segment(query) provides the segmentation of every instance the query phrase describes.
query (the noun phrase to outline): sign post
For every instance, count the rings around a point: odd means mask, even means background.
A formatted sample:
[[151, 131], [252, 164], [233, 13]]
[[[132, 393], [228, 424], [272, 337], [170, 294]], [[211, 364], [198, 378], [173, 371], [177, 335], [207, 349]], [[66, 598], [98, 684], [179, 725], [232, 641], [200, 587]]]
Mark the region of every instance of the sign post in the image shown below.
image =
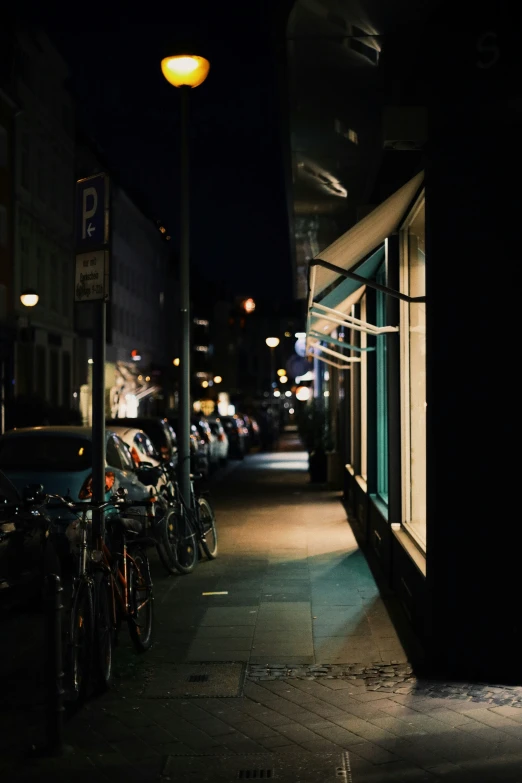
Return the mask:
[[[92, 498], [94, 503], [103, 503], [105, 499], [105, 371], [106, 347], [106, 303], [109, 298], [110, 242], [110, 204], [109, 179], [104, 172], [78, 181], [76, 188], [76, 255], [75, 302], [93, 302], [93, 354], [92, 419]], [[95, 533], [104, 535], [104, 513], [93, 511], [93, 522]]]

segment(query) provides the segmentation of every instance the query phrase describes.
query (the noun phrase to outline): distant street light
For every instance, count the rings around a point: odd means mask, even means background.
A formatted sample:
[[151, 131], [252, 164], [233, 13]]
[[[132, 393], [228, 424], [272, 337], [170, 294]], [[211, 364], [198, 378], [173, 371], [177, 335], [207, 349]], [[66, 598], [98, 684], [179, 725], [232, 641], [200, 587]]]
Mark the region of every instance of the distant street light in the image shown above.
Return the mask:
[[253, 313], [256, 307], [255, 301], [251, 298], [247, 298], [249, 299], [244, 300], [242, 304], [243, 308], [244, 309], [246, 313]]
[[[275, 371], [275, 349], [279, 344], [281, 340], [277, 337], [267, 337], [265, 341], [266, 345], [270, 348], [270, 357], [271, 361], [270, 366], [270, 386], [275, 385], [274, 381], [277, 377]], [[275, 417], [275, 411], [272, 407], [272, 411]], [[274, 391], [274, 396], [280, 396], [275, 393]]]
[[180, 150], [181, 155], [180, 170], [180, 197], [181, 203], [180, 226], [180, 303], [182, 350], [181, 355], [181, 376], [179, 406], [180, 487], [182, 496], [188, 499], [190, 495], [190, 435], [191, 415], [190, 392], [190, 286], [189, 243], [189, 155], [188, 132], [188, 97], [191, 89], [201, 85], [209, 74], [210, 62], [203, 57], [184, 53], [163, 58], [161, 62], [162, 73], [168, 82], [180, 90], [181, 105]]
[[28, 288], [23, 291], [20, 296], [20, 300], [22, 304], [26, 307], [33, 307], [39, 302], [39, 297], [38, 293], [34, 290]]
[[213, 379], [214, 383], [218, 384], [222, 382], [222, 377], [218, 375], [215, 375]]
[[180, 359], [177, 357], [173, 359], [173, 365], [177, 367], [178, 366], [180, 365]]

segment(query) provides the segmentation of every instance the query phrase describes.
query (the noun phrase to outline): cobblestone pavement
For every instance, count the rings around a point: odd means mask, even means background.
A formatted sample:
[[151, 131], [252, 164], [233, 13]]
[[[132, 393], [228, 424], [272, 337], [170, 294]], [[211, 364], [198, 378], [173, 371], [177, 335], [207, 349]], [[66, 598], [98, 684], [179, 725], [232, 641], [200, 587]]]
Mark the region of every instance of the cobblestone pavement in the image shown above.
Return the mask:
[[201, 561], [191, 576], [166, 577], [154, 560], [156, 640], [148, 654], [136, 656], [124, 636], [116, 652], [117, 682], [110, 692], [92, 701], [65, 724], [65, 738], [71, 752], [60, 758], [29, 760], [21, 755], [31, 742], [40, 742], [42, 710], [33, 696], [38, 690], [37, 649], [30, 650], [31, 629], [38, 624], [29, 614], [8, 628], [21, 639], [19, 656], [2, 655], [4, 700], [0, 708], [0, 780], [4, 783], [45, 780], [101, 783], [121, 777], [128, 781], [225, 781], [269, 777], [288, 783], [341, 779], [353, 783], [419, 783], [442, 780], [466, 783], [522, 783], [522, 689], [499, 684], [439, 682], [416, 677], [392, 620], [390, 598], [380, 593], [348, 524], [337, 494], [309, 487], [304, 458], [288, 440], [277, 453], [251, 455], [212, 488], [219, 523], [220, 552], [216, 561]]

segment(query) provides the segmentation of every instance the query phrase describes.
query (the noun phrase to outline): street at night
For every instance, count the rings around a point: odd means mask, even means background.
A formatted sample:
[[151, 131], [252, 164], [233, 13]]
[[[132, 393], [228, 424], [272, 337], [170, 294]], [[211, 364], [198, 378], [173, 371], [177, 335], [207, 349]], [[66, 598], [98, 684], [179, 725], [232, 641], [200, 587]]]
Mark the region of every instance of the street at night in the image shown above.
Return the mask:
[[520, 6], [512, 0], [500, 0], [490, 8], [433, 0], [229, 0], [132, 8], [93, 2], [84, 8], [24, 0], [3, 10], [0, 22], [0, 782], [230, 783], [237, 780], [276, 780], [282, 783], [522, 783], [522, 644], [516, 431], [520, 404], [516, 360], [520, 202]]

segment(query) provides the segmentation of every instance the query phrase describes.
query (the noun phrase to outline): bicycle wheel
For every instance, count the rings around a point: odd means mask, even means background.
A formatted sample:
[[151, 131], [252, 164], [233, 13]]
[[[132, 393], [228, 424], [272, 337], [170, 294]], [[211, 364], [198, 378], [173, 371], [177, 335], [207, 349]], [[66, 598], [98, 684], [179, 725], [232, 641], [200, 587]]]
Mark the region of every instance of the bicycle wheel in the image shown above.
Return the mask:
[[218, 550], [218, 542], [215, 515], [211, 505], [208, 499], [204, 497], [197, 498], [199, 519], [201, 531], [200, 543], [204, 552], [208, 559], [216, 559]]
[[69, 628], [69, 645], [68, 664], [70, 684], [68, 691], [68, 700], [74, 702], [83, 702], [87, 695], [91, 681], [93, 654], [94, 622], [93, 593], [92, 583], [88, 579], [83, 579], [74, 592], [71, 608]]
[[157, 542], [157, 550], [161, 563], [169, 574], [174, 574], [179, 572], [176, 564], [175, 539], [174, 534], [176, 513], [174, 509], [168, 509], [157, 523], [157, 532], [155, 537]]
[[129, 605], [130, 614], [128, 621], [129, 632], [132, 640], [138, 652], [144, 652], [152, 646], [153, 626], [153, 589], [148, 558], [146, 552], [142, 548], [129, 549], [128, 566]]
[[173, 509], [169, 513], [166, 522], [164, 544], [165, 554], [169, 561], [176, 571], [182, 574], [188, 574], [192, 572], [197, 562], [196, 532], [192, 521], [182, 508], [180, 513]]
[[94, 651], [94, 663], [96, 683], [102, 691], [112, 686], [113, 670], [114, 625], [113, 620], [113, 598], [110, 577], [104, 571], [100, 570], [94, 573], [94, 626], [95, 630]]

